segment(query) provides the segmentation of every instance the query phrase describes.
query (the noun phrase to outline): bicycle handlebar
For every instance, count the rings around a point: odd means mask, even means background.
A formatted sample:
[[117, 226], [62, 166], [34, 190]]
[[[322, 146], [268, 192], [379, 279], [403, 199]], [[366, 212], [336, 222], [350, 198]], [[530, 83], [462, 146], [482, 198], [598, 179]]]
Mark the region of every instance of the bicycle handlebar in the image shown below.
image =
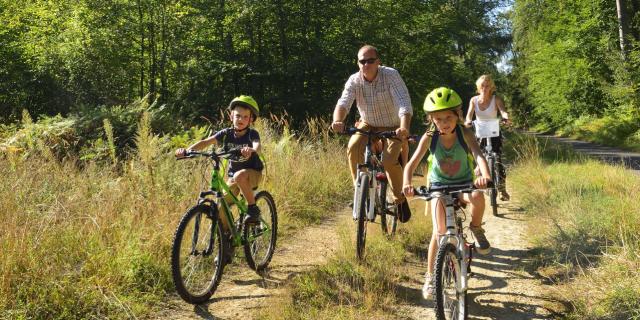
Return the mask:
[[352, 135], [356, 133], [361, 133], [361, 134], [373, 137], [391, 138], [396, 136], [396, 132], [395, 131], [391, 131], [373, 132], [368, 131], [353, 127], [349, 127], [344, 129], [343, 134], [345, 134]]
[[488, 182], [486, 188], [476, 188], [472, 183], [462, 184], [455, 184], [440, 186], [431, 186], [429, 189], [425, 186], [421, 186], [417, 188], [414, 188], [414, 195], [419, 198], [423, 199], [426, 201], [433, 199], [438, 194], [449, 194], [470, 193], [476, 191], [484, 192], [493, 187], [493, 182]]
[[222, 157], [228, 156], [233, 157], [237, 157], [241, 156], [241, 149], [239, 148], [236, 148], [221, 152], [209, 152], [191, 151], [187, 151], [185, 152], [185, 156], [181, 158], [178, 158], [178, 160], [181, 160], [189, 158], [193, 158], [197, 156], [202, 156], [210, 158], [216, 160]]

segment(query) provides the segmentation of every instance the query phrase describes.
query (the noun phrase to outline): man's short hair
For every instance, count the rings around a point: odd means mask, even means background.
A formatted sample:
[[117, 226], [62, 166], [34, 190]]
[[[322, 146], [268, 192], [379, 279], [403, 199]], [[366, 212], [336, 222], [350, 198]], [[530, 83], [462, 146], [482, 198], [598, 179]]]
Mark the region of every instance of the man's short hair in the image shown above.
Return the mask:
[[376, 58], [379, 58], [379, 54], [378, 50], [375, 46], [369, 45], [363, 45], [358, 51], [358, 53], [362, 51], [374, 50], [373, 51], [375, 52], [376, 56]]

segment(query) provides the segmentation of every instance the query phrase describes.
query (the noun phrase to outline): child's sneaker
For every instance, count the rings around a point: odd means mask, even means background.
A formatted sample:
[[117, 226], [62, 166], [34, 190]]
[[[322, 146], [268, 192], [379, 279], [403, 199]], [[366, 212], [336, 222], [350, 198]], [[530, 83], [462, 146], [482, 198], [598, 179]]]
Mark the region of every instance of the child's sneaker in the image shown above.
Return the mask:
[[470, 226], [470, 229], [476, 241], [477, 246], [476, 244], [475, 248], [478, 253], [482, 255], [485, 255], [489, 253], [491, 248], [490, 244], [485, 235], [485, 231], [482, 227], [478, 226]]
[[247, 224], [256, 224], [260, 222], [260, 209], [255, 204], [253, 205], [249, 205], [248, 207], [247, 214], [244, 219], [244, 223]]
[[428, 300], [432, 298], [435, 294], [435, 284], [434, 279], [431, 274], [427, 273], [425, 273], [425, 281], [422, 290], [422, 295], [425, 300]]

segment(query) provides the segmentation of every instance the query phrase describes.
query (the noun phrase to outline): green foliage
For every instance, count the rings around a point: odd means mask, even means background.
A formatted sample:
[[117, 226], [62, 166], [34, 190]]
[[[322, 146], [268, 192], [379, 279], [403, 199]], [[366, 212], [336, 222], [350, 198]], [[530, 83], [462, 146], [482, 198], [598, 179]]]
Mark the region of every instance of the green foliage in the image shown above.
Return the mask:
[[[410, 90], [415, 105], [419, 106], [430, 88], [443, 85], [453, 86], [466, 95], [472, 92], [472, 82], [480, 73], [497, 71], [493, 65], [506, 49], [509, 39], [502, 16], [496, 16], [494, 11], [503, 1], [497, 0], [459, 2], [448, 0], [427, 1], [409, 0], [395, 1], [325, 2], [290, 0], [201, 2], [197, 1], [173, 1], [129, 0], [105, 3], [98, 1], [76, 1], [20, 2], [0, 0], [0, 41], [4, 44], [0, 49], [0, 122], [16, 121], [24, 107], [34, 115], [76, 112], [84, 106], [117, 106], [144, 97], [172, 116], [164, 119], [175, 124], [177, 118], [191, 124], [200, 116], [214, 117], [237, 94], [248, 93], [256, 97], [265, 113], [288, 114], [299, 120], [305, 116], [329, 115], [349, 74], [357, 71], [356, 52], [361, 45], [369, 43], [379, 47], [383, 63], [399, 70]], [[118, 138], [118, 122], [111, 119]]]
[[631, 50], [624, 56], [620, 50], [618, 34], [619, 30], [615, 2], [583, 0], [575, 1], [517, 0], [511, 14], [513, 24], [514, 48], [513, 70], [510, 77], [509, 98], [517, 120], [524, 125], [545, 131], [553, 131], [611, 145], [636, 146], [634, 135], [640, 128], [637, 115], [640, 105], [638, 64], [640, 55], [640, 29], [637, 24], [640, 9], [635, 1], [623, 1], [623, 9], [631, 16], [633, 21], [627, 41]]

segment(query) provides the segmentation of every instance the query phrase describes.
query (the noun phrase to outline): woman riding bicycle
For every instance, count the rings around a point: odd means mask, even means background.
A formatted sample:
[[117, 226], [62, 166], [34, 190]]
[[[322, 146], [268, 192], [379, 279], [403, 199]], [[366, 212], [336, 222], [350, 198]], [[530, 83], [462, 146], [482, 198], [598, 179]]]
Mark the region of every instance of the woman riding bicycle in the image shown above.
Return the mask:
[[[428, 132], [423, 135], [415, 152], [404, 170], [403, 189], [404, 194], [409, 197], [414, 195], [414, 188], [412, 184], [412, 175], [420, 161], [431, 148], [432, 141], [436, 138], [433, 153], [428, 157], [429, 161], [427, 177], [431, 186], [469, 183], [473, 182], [477, 188], [485, 188], [490, 181], [488, 165], [472, 132], [461, 125], [459, 114], [462, 101], [459, 95], [452, 89], [442, 87], [434, 90], [427, 96], [424, 105], [424, 109], [428, 116], [429, 120], [435, 124], [437, 131], [433, 133]], [[423, 297], [427, 299], [432, 296], [433, 290], [432, 276], [438, 245], [438, 235], [446, 234], [445, 217], [445, 209], [441, 200], [431, 201], [431, 209], [433, 230], [428, 252], [428, 270], [425, 276], [425, 283], [423, 289]], [[490, 245], [481, 226], [485, 205], [484, 195], [480, 192], [474, 192], [470, 194], [460, 194], [459, 199], [462, 203], [471, 204], [471, 213], [472, 217], [470, 228], [477, 242], [476, 251], [481, 254], [487, 254], [490, 250]], [[474, 179], [473, 158], [478, 165], [482, 175]], [[468, 152], [473, 156], [472, 160]]]
[[[491, 120], [498, 119], [498, 110], [500, 113], [502, 120], [508, 124], [510, 123], [509, 116], [505, 109], [504, 103], [502, 99], [495, 95], [496, 86], [491, 76], [487, 74], [479, 77], [476, 82], [477, 91], [479, 95], [472, 97], [470, 101], [465, 123], [465, 126], [470, 127], [475, 113], [477, 120]], [[501, 182], [498, 186], [501, 195], [500, 200], [507, 201], [511, 198], [506, 189], [506, 171], [501, 158], [502, 140], [502, 135], [500, 132], [500, 136], [490, 138], [492, 147], [498, 156], [497, 162], [498, 166], [499, 181]], [[486, 146], [486, 139], [482, 139], [481, 143], [481, 147]]]

